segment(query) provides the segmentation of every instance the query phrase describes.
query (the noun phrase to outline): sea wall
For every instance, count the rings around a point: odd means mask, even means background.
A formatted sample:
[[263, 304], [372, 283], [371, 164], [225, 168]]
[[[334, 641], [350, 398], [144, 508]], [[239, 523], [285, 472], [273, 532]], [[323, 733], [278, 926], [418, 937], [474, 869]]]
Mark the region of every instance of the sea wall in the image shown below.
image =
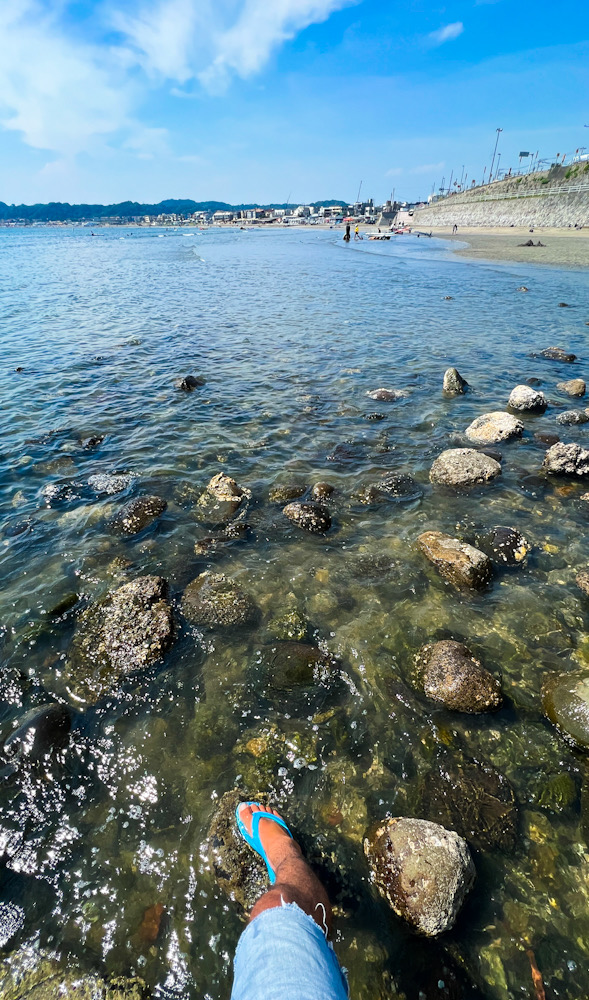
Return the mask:
[[413, 226], [425, 229], [446, 226], [484, 226], [488, 227], [533, 226], [567, 227], [578, 225], [589, 226], [589, 164], [582, 163], [569, 168], [561, 167], [516, 178], [509, 178], [453, 195], [420, 209], [414, 209]]

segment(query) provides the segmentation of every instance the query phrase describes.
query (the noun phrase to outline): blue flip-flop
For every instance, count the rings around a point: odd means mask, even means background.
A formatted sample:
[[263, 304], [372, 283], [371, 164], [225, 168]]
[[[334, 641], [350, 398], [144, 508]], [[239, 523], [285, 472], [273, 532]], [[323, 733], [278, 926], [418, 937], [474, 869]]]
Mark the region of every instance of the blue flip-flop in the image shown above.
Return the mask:
[[276, 875], [269, 862], [261, 842], [258, 831], [259, 823], [261, 819], [268, 819], [273, 821], [283, 828], [292, 840], [292, 835], [288, 827], [282, 818], [266, 811], [260, 811], [252, 814], [252, 832], [250, 836], [239, 814], [240, 807], [255, 806], [260, 806], [259, 802], [239, 802], [235, 811], [236, 822], [238, 830], [246, 842], [264, 861], [267, 868], [270, 884], [274, 884], [276, 880]]

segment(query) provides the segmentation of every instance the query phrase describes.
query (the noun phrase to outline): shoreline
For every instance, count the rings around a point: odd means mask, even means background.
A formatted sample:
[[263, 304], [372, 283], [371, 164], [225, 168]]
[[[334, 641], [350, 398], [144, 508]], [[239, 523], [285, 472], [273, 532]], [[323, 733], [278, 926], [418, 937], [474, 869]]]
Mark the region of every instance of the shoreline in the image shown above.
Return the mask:
[[[526, 263], [582, 269], [589, 268], [589, 229], [582, 230], [535, 227], [532, 232], [526, 227], [460, 227], [456, 234], [452, 233], [451, 227], [436, 227], [431, 230], [432, 236], [455, 242], [468, 243], [467, 247], [452, 248], [452, 254], [464, 258], [507, 262]], [[531, 239], [536, 243], [540, 241], [545, 246], [523, 247], [518, 245]]]

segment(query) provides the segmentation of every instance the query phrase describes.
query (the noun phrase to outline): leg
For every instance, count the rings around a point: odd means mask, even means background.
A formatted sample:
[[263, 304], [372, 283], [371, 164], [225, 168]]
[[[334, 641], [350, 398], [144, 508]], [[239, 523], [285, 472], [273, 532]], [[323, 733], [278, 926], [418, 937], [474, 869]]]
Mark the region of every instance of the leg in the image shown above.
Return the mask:
[[[258, 899], [250, 914], [250, 921], [266, 910], [281, 906], [285, 903], [295, 903], [306, 913], [311, 916], [328, 937], [331, 931], [332, 913], [327, 894], [321, 883], [304, 859], [299, 845], [289, 836], [283, 828], [269, 820], [261, 819], [259, 827], [260, 837], [270, 863], [276, 875], [276, 883]], [[244, 806], [240, 808], [240, 818], [250, 833], [253, 812], [262, 811], [258, 805]]]

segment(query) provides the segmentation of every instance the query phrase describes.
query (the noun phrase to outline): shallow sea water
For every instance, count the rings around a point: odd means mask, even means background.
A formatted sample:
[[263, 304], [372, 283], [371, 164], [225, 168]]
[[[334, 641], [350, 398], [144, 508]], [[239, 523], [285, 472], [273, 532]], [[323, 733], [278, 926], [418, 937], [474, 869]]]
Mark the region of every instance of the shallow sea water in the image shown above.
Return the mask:
[[[271, 791], [336, 902], [337, 949], [357, 1000], [406, 996], [407, 1000], [537, 998], [531, 969], [539, 968], [548, 999], [589, 997], [589, 779], [585, 757], [569, 749], [542, 715], [539, 690], [544, 672], [589, 662], [589, 605], [574, 583], [575, 570], [588, 562], [586, 484], [545, 479], [540, 470], [545, 449], [533, 433], [557, 431], [556, 413], [575, 405], [554, 388], [563, 377], [588, 376], [589, 275], [581, 272], [457, 260], [443, 241], [407, 239], [344, 246], [336, 232], [97, 230], [0, 230], [0, 435], [1, 684], [0, 735], [4, 740], [27, 710], [52, 698], [67, 700], [61, 668], [81, 608], [113, 587], [143, 573], [158, 573], [170, 583], [178, 636], [167, 657], [85, 712], [76, 711], [70, 743], [47, 769], [14, 775], [0, 785], [1, 898], [24, 906], [26, 924], [4, 953], [26, 941], [67, 955], [82, 968], [108, 975], [141, 975], [157, 997], [229, 997], [232, 955], [243, 924], [216, 884], [208, 862], [207, 833], [219, 796], [234, 787]], [[447, 753], [493, 765], [512, 782], [520, 813], [514, 849], [473, 850], [478, 882], [454, 929], [435, 943], [411, 937], [370, 887], [361, 843], [366, 827], [388, 815], [423, 815], [422, 781]], [[463, 430], [477, 414], [505, 407], [511, 388], [533, 376], [552, 402], [544, 416], [526, 416], [524, 439], [501, 447], [504, 474], [486, 487], [458, 496], [428, 484], [431, 462], [445, 447], [464, 445]], [[280, 699], [265, 697], [255, 682], [255, 663], [270, 620], [293, 609], [307, 617], [313, 639], [340, 658], [343, 682], [308, 708], [294, 690]], [[413, 655], [428, 640], [461, 638], [503, 682], [505, 706], [495, 715], [459, 716], [424, 700], [408, 684]], [[415, 539], [429, 527], [472, 541], [480, 530], [503, 524], [517, 526], [534, 546], [523, 568], [495, 573], [492, 589], [465, 595], [446, 585], [415, 548]], [[232, 633], [201, 632], [183, 621], [179, 604], [184, 587], [207, 567], [236, 579], [262, 609], [258, 626]], [[222, 470], [250, 490], [247, 538], [198, 557], [194, 543], [208, 535], [195, 502], [211, 477]], [[289, 522], [267, 495], [274, 484], [330, 482], [333, 528], [324, 536], [307, 535]], [[108, 533], [107, 521], [125, 501], [142, 494], [158, 494], [169, 504], [156, 524], [129, 540]], [[392, 470], [413, 475], [424, 495], [408, 503], [364, 504], [358, 492]], [[89, 475], [114, 471], [135, 476], [125, 493], [99, 498], [86, 485]], [[469, 394], [451, 400], [441, 395], [442, 372], [454, 363], [471, 386]], [[531, 355], [556, 343], [579, 355], [575, 365], [557, 364]], [[270, 728], [280, 750], [257, 759], [246, 744]], [[161, 903], [165, 910], [156, 941], [142, 932], [145, 911]], [[409, 390], [399, 403], [373, 402], [365, 393], [380, 386]], [[174, 379], [200, 373], [207, 384], [189, 395], [175, 389]], [[589, 424], [561, 430], [562, 440], [589, 444]], [[50, 614], [72, 592], [81, 597], [72, 610]], [[54, 500], [42, 491], [50, 484], [68, 487]], [[85, 450], [82, 440], [104, 434], [103, 443]]]

